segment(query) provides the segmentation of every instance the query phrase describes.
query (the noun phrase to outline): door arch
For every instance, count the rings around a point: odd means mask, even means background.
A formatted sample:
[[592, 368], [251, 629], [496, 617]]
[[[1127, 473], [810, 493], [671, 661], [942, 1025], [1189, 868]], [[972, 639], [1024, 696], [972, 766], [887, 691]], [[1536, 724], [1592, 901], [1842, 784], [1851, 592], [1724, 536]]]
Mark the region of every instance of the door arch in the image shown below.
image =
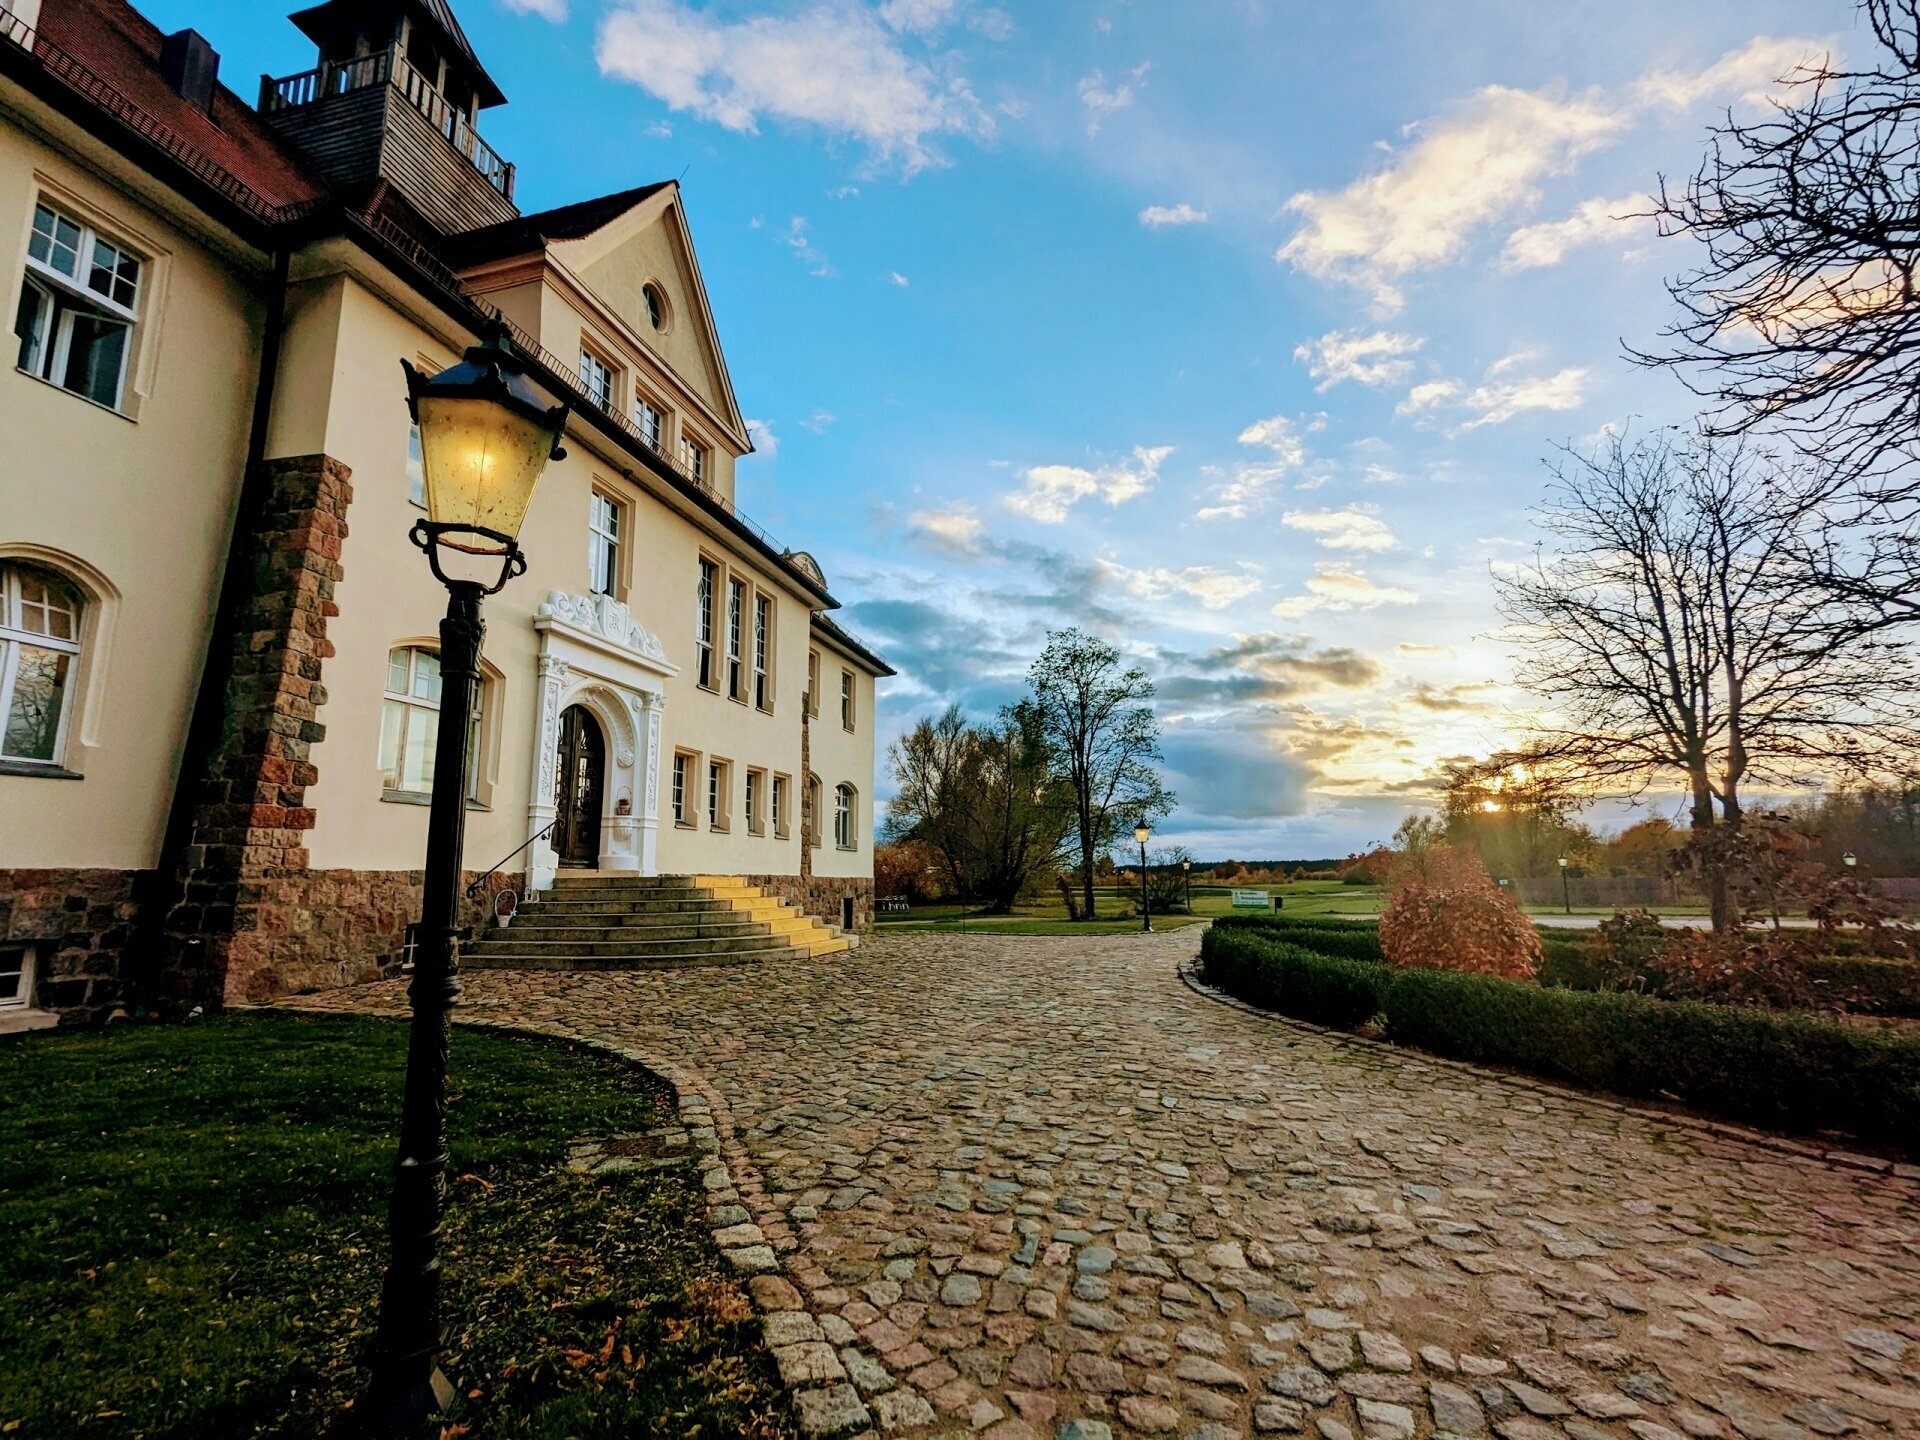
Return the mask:
[[561, 867], [592, 867], [598, 864], [600, 846], [602, 805], [605, 787], [605, 741], [599, 722], [583, 705], [569, 705], [561, 716], [554, 802], [557, 814], [552, 843]]

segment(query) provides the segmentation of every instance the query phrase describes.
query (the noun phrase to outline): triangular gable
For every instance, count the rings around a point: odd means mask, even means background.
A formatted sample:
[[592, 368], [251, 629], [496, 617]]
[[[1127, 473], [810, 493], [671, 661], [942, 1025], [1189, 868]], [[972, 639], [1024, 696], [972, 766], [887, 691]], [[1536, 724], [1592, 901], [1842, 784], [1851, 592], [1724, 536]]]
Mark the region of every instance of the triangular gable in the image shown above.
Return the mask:
[[[683, 213], [677, 184], [672, 184], [585, 236], [549, 242], [549, 252], [619, 317], [744, 440], [747, 433], [721, 350], [708, 298]], [[649, 282], [659, 285], [668, 299], [669, 322], [664, 332], [656, 331], [649, 321], [644, 288]]]

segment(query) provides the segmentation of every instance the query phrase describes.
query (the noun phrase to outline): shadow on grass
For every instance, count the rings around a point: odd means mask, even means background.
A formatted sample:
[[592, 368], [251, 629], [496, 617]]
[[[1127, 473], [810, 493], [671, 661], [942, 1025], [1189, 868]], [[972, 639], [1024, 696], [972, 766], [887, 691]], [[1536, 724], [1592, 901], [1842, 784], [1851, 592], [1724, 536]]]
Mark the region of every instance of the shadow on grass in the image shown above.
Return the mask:
[[[406, 1034], [396, 1021], [263, 1015], [75, 1034], [43, 1034], [0, 1046], [0, 1230], [0, 1427], [25, 1436], [220, 1437], [350, 1435], [385, 1254], [385, 1211]], [[450, 1214], [443, 1237], [444, 1309], [455, 1336], [447, 1365], [468, 1437], [788, 1436], [783, 1403], [748, 1303], [709, 1244], [696, 1171], [689, 1165], [599, 1179], [563, 1169], [568, 1142], [671, 1121], [672, 1093], [664, 1083], [603, 1054], [559, 1044], [456, 1031], [452, 1051]]]

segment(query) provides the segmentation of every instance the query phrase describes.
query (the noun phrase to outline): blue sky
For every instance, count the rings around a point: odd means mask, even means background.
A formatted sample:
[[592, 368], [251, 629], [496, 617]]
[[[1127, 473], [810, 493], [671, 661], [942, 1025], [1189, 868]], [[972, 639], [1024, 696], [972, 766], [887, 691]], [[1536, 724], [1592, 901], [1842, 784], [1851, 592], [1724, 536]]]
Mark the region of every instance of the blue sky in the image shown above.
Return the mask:
[[[1630, 214], [1664, 174], [1684, 179], [1717, 112], [1761, 105], [1773, 78], [1803, 56], [1869, 47], [1853, 5], [1839, 0], [1374, 3], [908, 0], [455, 0], [460, 19], [511, 103], [482, 117], [487, 140], [520, 166], [520, 202], [530, 210], [682, 174], [688, 213], [738, 392], [762, 445], [739, 471], [740, 505], [785, 541], [820, 556], [849, 623], [901, 668], [881, 699], [882, 742], [950, 699], [984, 714], [1015, 695], [1048, 627], [1076, 623], [1110, 637], [1158, 678], [1171, 782], [1183, 803], [1164, 831], [1205, 858], [1325, 856], [1365, 847], [1422, 804], [1438, 760], [1497, 747], [1529, 704], [1498, 635], [1491, 569], [1525, 555], [1547, 455], [1613, 425], [1683, 421], [1691, 409], [1676, 381], [1629, 367], [1621, 342], [1648, 344], [1671, 312], [1660, 282], [1692, 257]], [[229, 81], [308, 65], [307, 42], [275, 11], [234, 0], [145, 0], [163, 28], [194, 24], [220, 49]]]

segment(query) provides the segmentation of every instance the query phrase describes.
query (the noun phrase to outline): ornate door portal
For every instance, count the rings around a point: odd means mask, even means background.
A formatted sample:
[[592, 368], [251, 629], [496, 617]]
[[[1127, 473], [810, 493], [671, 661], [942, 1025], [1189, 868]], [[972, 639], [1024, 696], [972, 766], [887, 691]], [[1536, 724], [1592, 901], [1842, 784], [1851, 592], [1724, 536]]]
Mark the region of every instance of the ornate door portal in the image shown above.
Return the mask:
[[599, 725], [583, 706], [571, 705], [562, 713], [554, 801], [558, 816], [551, 841], [562, 867], [593, 867], [599, 859], [602, 799], [604, 788], [605, 746]]

